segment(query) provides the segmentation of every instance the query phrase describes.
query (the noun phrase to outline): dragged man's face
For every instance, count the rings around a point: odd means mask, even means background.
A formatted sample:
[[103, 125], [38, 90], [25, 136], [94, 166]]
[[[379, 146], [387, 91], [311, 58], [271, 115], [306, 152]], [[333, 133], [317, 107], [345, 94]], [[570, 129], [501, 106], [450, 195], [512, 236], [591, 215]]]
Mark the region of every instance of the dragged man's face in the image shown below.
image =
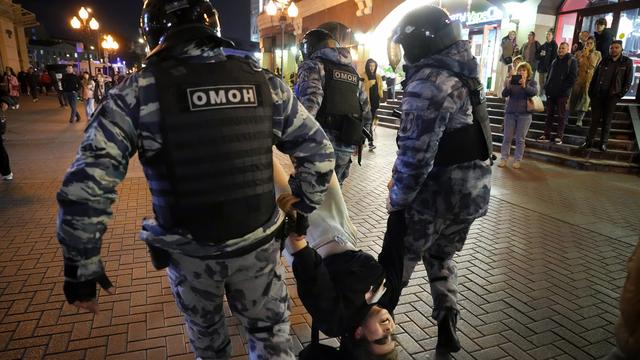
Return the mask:
[[370, 351], [376, 355], [381, 355], [389, 353], [394, 349], [396, 344], [391, 335], [392, 335], [395, 328], [395, 323], [389, 312], [385, 309], [375, 305], [370, 310], [365, 321], [356, 333], [356, 337], [360, 338], [365, 337], [370, 344]]

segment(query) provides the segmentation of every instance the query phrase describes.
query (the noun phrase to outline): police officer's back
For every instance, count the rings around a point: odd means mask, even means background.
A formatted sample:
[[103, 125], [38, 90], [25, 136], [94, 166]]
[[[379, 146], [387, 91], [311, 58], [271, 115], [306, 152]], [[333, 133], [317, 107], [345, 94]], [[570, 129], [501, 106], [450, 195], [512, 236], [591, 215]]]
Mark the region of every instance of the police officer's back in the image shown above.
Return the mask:
[[144, 220], [141, 236], [155, 255], [154, 265], [168, 266], [169, 281], [179, 309], [184, 313], [192, 348], [199, 358], [224, 359], [230, 357], [231, 347], [222, 311], [225, 292], [230, 307], [246, 330], [251, 356], [256, 358], [293, 359], [288, 320], [288, 295], [279, 273], [279, 245], [272, 238], [284, 218], [275, 205], [272, 163], [272, 145], [295, 158], [297, 176], [291, 182], [293, 192], [300, 200], [293, 206], [301, 213], [310, 213], [321, 204], [334, 164], [331, 144], [322, 130], [281, 81], [272, 75], [264, 73], [256, 63], [246, 59], [225, 56], [220, 48], [232, 45], [220, 36], [217, 14], [209, 0], [146, 0], [141, 21], [143, 33], [152, 51], [143, 70], [127, 78], [108, 94], [88, 127], [77, 157], [66, 176], [57, 197], [60, 207], [58, 235], [65, 256], [65, 294], [69, 303], [96, 312], [96, 281], [105, 289], [110, 287], [100, 255], [100, 244], [116, 197], [115, 188], [124, 179], [130, 158], [137, 152], [150, 188], [155, 218]]
[[306, 33], [300, 46], [304, 61], [300, 65], [298, 71], [298, 95], [305, 108], [316, 118], [328, 135], [334, 147], [336, 158], [336, 174], [341, 185], [348, 175], [351, 161], [351, 155], [363, 141], [362, 131], [367, 128], [371, 122], [370, 105], [366, 93], [363, 89], [359, 76], [353, 66], [349, 49], [340, 47], [331, 34], [321, 29], [315, 29]]

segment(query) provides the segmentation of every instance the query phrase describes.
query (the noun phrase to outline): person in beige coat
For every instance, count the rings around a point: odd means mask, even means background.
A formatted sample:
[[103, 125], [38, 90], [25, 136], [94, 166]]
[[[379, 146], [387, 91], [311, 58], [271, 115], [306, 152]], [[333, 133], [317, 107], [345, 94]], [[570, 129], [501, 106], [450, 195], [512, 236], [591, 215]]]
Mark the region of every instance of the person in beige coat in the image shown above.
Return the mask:
[[577, 126], [582, 126], [582, 121], [586, 113], [589, 109], [590, 103], [590, 99], [588, 93], [589, 86], [597, 66], [602, 58], [602, 54], [595, 49], [595, 40], [593, 37], [589, 37], [586, 42], [584, 49], [576, 53], [576, 58], [578, 61], [578, 75], [577, 80], [572, 90], [570, 101], [570, 109], [576, 112], [577, 116]]
[[[368, 59], [365, 65], [365, 71], [360, 75], [364, 82], [364, 88], [365, 92], [368, 96], [371, 107], [372, 120], [371, 125], [368, 130], [373, 137], [373, 127], [376, 120], [375, 116], [382, 100], [384, 100], [383, 85], [382, 79], [377, 70], [378, 63], [372, 59]], [[369, 151], [374, 150], [376, 147], [371, 139], [369, 142]]]

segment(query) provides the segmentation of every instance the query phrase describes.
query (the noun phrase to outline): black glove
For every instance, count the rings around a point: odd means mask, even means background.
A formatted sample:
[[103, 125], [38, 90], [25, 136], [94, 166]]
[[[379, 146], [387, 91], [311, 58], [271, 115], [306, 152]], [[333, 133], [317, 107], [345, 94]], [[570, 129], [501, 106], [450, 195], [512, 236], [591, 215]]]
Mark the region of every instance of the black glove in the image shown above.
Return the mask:
[[112, 283], [104, 273], [97, 277], [98, 278], [82, 281], [77, 281], [67, 280], [68, 276], [67, 275], [67, 266], [65, 266], [65, 279], [63, 288], [66, 299], [71, 305], [78, 301], [85, 302], [95, 299], [97, 294], [96, 284], [100, 284], [101, 287], [106, 290], [114, 286]]

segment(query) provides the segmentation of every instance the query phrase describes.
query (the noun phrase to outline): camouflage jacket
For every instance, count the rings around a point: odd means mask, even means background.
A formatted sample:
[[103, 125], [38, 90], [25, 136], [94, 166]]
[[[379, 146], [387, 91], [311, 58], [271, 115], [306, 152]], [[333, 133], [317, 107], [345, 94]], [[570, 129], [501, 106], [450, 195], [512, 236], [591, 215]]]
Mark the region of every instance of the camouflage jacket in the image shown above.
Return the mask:
[[[57, 197], [59, 207], [57, 236], [63, 249], [65, 263], [79, 267], [76, 280], [92, 279], [104, 271], [100, 255], [101, 240], [112, 214], [111, 206], [116, 201], [116, 186], [125, 178], [130, 158], [138, 151], [140, 157], [150, 157], [162, 150], [163, 142], [160, 130], [160, 111], [157, 90], [152, 72], [145, 69], [129, 77], [121, 84], [110, 91], [89, 124], [77, 155], [66, 175]], [[273, 129], [274, 143], [279, 150], [295, 158], [296, 176], [291, 185], [294, 194], [302, 200], [295, 205], [299, 212], [310, 213], [321, 204], [334, 168], [334, 156], [332, 147], [325, 133], [292, 94], [290, 89], [276, 77], [269, 73], [264, 73], [272, 90], [273, 106]], [[218, 245], [207, 245], [194, 242], [188, 234], [176, 233], [169, 229], [162, 229], [152, 220], [144, 220], [141, 238], [146, 242], [170, 251], [192, 256], [203, 255], [217, 255], [247, 246], [271, 233], [284, 218], [276, 206], [271, 219], [258, 230], [240, 239], [234, 239]], [[176, 50], [176, 56], [187, 57], [189, 61], [200, 62], [226, 61], [226, 57], [220, 49], [212, 48], [208, 44], [196, 41]]]
[[390, 206], [395, 209], [409, 209], [415, 212], [439, 218], [463, 218], [472, 219], [486, 214], [489, 200], [491, 171], [489, 165], [479, 160], [446, 167], [433, 167], [439, 143], [443, 133], [472, 124], [472, 109], [467, 90], [452, 73], [457, 73], [469, 77], [477, 77], [478, 65], [466, 42], [460, 41], [436, 55], [425, 58], [419, 62], [406, 67], [406, 79], [403, 83], [405, 95], [402, 101], [402, 118], [397, 137], [398, 150], [397, 157], [393, 170], [393, 185], [390, 191]]
[[[324, 95], [324, 89], [325, 75], [324, 66], [319, 59], [327, 60], [339, 64], [348, 65], [352, 65], [352, 59], [349, 50], [345, 48], [326, 48], [317, 51], [312, 55], [310, 59], [301, 63], [298, 70], [298, 94], [300, 101], [312, 116], [316, 117], [317, 113], [321, 107]], [[359, 101], [361, 105], [363, 124], [364, 128], [368, 128], [372, 121], [371, 110], [367, 92], [365, 91], [363, 82], [360, 82], [360, 87], [358, 93]], [[355, 146], [345, 145], [338, 142], [332, 141], [335, 147], [351, 151], [355, 149]], [[336, 137], [330, 130], [328, 134], [332, 140]]]

